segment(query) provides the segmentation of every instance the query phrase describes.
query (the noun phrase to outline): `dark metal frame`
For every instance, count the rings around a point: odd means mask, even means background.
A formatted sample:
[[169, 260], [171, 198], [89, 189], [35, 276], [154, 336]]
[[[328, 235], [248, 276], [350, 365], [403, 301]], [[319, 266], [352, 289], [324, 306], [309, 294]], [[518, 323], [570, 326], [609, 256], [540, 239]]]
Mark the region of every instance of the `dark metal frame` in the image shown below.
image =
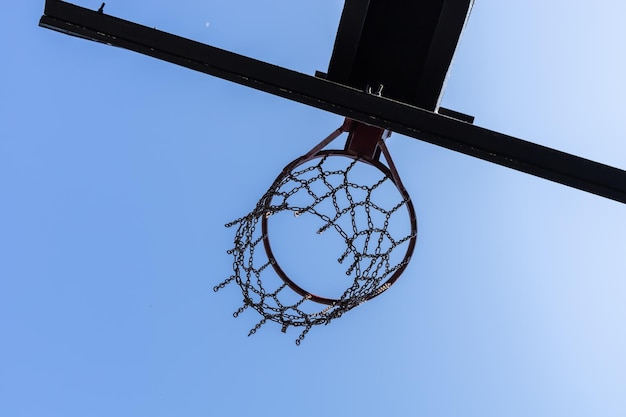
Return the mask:
[[41, 26], [68, 34], [131, 50], [315, 107], [440, 146], [624, 203], [626, 203], [626, 172], [622, 170], [500, 133], [481, 128], [455, 118], [453, 112], [446, 116], [405, 103], [387, 98], [319, 77], [310, 76], [117, 18], [57, 0], [46, 0], [45, 12], [40, 21]]
[[425, 0], [417, 1], [395, 0], [345, 0], [326, 79], [363, 90], [369, 85], [374, 89], [384, 85], [384, 96], [408, 104], [434, 112], [438, 107], [444, 84], [462, 31], [469, 16], [474, 0]]

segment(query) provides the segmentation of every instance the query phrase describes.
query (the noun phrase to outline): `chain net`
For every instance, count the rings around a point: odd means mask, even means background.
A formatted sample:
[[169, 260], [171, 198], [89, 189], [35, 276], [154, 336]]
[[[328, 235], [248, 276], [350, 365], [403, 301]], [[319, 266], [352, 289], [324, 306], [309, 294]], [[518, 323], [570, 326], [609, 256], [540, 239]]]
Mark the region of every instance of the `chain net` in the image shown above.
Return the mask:
[[[243, 293], [243, 304], [234, 314], [235, 318], [250, 306], [263, 317], [248, 334], [253, 335], [268, 320], [280, 324], [284, 333], [290, 326], [304, 328], [295, 342], [299, 345], [312, 326], [328, 323], [355, 307], [387, 290], [399, 276], [406, 266], [413, 251], [417, 231], [413, 207], [408, 194], [401, 185], [397, 184], [391, 171], [379, 162], [337, 151], [321, 151], [312, 157], [296, 159], [285, 168], [250, 213], [226, 225], [235, 228], [234, 247], [227, 252], [233, 256], [233, 275], [214, 288], [215, 292], [234, 281]], [[335, 260], [344, 267], [345, 275], [331, 278], [345, 281], [341, 294], [332, 299], [311, 293], [286, 274], [278, 263], [269, 241], [269, 222], [280, 213], [288, 213], [291, 217], [314, 216], [317, 235], [326, 232], [337, 233], [341, 242], [346, 244]], [[361, 165], [369, 166], [368, 176], [362, 172]], [[390, 201], [390, 194], [395, 194], [395, 201]]]

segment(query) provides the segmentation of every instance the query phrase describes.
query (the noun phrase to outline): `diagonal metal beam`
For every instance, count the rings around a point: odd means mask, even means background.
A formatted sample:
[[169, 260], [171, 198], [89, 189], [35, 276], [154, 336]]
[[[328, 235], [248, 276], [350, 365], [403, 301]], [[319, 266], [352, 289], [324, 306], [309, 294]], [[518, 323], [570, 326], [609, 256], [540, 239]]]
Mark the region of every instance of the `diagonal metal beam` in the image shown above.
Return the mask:
[[47, 0], [40, 26], [88, 39], [131, 50], [208, 74], [386, 129], [494, 163], [621, 202], [626, 204], [626, 171], [476, 126], [403, 103], [370, 94], [350, 87], [283, 68], [107, 15], [57, 0]]

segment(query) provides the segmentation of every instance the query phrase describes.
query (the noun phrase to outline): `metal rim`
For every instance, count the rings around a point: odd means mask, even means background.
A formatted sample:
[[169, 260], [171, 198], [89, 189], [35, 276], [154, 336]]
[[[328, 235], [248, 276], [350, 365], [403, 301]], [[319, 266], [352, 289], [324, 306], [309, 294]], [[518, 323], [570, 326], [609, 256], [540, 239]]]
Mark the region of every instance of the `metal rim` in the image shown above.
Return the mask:
[[[377, 160], [345, 150], [322, 150], [308, 157], [306, 155], [293, 161], [285, 167], [272, 184], [272, 188], [276, 185], [289, 173], [298, 166], [315, 159], [327, 156], [341, 156], [357, 160], [368, 164], [378, 169], [390, 179], [405, 200], [410, 220], [411, 230], [411, 237], [404, 257], [400, 263], [400, 267], [383, 283], [376, 289], [371, 292], [364, 301], [370, 300], [383, 292], [396, 282], [407, 266], [415, 248], [417, 236], [417, 220], [411, 198], [407, 191], [389, 168]], [[262, 237], [265, 251], [272, 266], [277, 274], [293, 291], [310, 300], [321, 304], [330, 305], [340, 304], [341, 300], [316, 295], [302, 288], [287, 275], [280, 266], [275, 257], [271, 247], [268, 230], [268, 216], [262, 215]], [[264, 202], [265, 207], [269, 208], [273, 196], [269, 195]]]

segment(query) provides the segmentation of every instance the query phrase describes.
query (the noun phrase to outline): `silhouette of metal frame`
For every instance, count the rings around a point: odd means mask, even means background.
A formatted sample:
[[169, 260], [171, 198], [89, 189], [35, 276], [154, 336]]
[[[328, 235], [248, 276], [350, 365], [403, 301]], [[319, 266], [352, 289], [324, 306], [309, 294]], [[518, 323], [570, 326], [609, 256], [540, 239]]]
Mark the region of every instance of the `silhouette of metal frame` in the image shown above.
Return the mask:
[[[40, 22], [40, 26], [82, 38], [124, 48], [334, 113], [368, 124], [383, 128], [465, 154], [617, 201], [626, 203], [626, 171], [473, 125], [470, 118], [452, 111], [438, 108], [431, 95], [430, 104], [420, 107], [416, 104], [373, 93], [369, 86], [364, 88], [351, 81], [341, 83], [341, 71], [334, 71], [338, 81], [332, 81], [332, 58], [329, 74], [307, 75], [124, 20], [58, 0], [46, 0], [45, 10]], [[343, 30], [354, 30], [354, 24], [366, 23], [368, 6], [380, 0], [348, 0], [342, 19]], [[340, 30], [335, 46], [335, 52], [350, 44], [342, 44]], [[359, 17], [347, 12], [350, 7], [366, 12]], [[457, 46], [447, 37], [442, 44]], [[345, 54], [335, 53], [333, 58], [336, 62]], [[445, 6], [446, 0], [433, 0]], [[458, 38], [460, 31], [457, 24], [458, 33], [450, 33]], [[443, 75], [440, 70], [435, 76]]]

